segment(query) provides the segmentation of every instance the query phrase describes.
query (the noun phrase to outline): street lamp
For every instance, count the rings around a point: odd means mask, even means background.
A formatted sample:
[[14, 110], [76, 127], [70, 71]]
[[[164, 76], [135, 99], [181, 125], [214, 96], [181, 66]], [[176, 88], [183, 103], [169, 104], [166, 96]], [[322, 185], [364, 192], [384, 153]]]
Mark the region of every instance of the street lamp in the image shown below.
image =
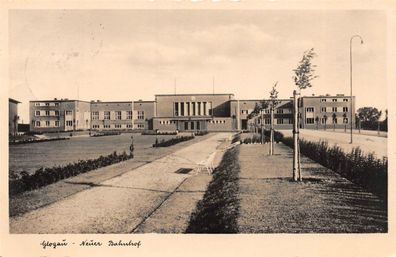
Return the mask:
[[350, 94], [351, 98], [350, 111], [350, 142], [352, 145], [353, 139], [353, 105], [352, 100], [353, 102], [352, 89], [352, 42], [354, 38], [360, 38], [361, 42], [361, 44], [363, 44], [363, 40], [361, 36], [359, 35], [355, 35], [350, 38]]

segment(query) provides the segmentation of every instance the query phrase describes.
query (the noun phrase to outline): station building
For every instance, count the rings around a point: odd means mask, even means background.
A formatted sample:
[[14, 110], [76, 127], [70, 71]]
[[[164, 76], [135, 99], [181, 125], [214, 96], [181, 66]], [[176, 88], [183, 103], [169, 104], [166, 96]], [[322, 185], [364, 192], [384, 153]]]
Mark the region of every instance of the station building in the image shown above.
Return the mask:
[[[93, 101], [89, 102], [65, 99], [46, 101], [30, 101], [31, 131], [42, 132], [80, 130], [106, 130], [139, 131], [151, 130], [167, 132], [180, 131], [236, 131], [247, 130], [254, 131], [261, 127], [268, 129], [270, 125], [270, 109], [265, 109], [262, 114], [249, 117], [256, 105], [260, 105], [264, 100], [236, 100], [234, 94], [163, 94], [155, 96], [155, 101], [133, 101], [109, 102]], [[326, 95], [316, 96], [305, 96], [299, 98], [300, 128], [321, 129], [325, 126], [339, 128], [349, 127], [354, 118], [350, 120], [351, 112], [355, 112], [354, 100], [351, 110], [351, 97], [339, 94], [335, 96]], [[274, 129], [292, 129], [293, 123], [293, 100], [289, 99], [280, 99], [274, 109]]]

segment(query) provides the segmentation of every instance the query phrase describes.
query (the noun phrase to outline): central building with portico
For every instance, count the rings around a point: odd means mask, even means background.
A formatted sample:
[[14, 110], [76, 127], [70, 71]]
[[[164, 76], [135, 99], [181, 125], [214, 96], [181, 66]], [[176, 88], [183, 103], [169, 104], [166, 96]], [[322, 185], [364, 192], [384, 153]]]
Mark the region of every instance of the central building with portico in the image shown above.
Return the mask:
[[153, 129], [161, 131], [198, 131], [202, 130], [215, 131], [233, 130], [233, 120], [230, 116], [230, 101], [234, 99], [234, 94], [167, 94], [155, 95], [156, 109], [156, 117], [153, 118]]

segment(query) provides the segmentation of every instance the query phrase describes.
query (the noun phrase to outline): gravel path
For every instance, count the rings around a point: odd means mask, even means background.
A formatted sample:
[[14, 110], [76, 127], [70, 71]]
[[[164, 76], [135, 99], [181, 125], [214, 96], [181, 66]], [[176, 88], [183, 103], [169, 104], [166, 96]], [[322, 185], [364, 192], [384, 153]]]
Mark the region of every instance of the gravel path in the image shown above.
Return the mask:
[[[223, 148], [232, 135], [228, 133], [218, 133], [202, 141], [184, 148], [174, 153], [125, 173], [119, 176], [94, 185], [91, 189], [80, 192], [47, 206], [10, 219], [10, 233], [102, 233], [163, 232], [168, 233], [182, 231], [187, 223], [189, 216], [195, 206], [195, 202], [201, 198], [210, 179], [209, 175], [205, 176], [205, 171], [197, 172], [197, 163], [204, 163], [214, 151], [218, 152], [214, 159], [215, 165], [220, 160]], [[170, 220], [158, 218], [167, 213], [180, 214], [178, 220], [173, 219], [174, 225], [169, 224]], [[174, 173], [181, 168], [194, 170], [187, 174]], [[191, 183], [190, 179], [200, 180], [200, 184]], [[190, 197], [177, 198], [183, 192]]]
[[292, 171], [292, 150], [282, 144], [277, 144], [275, 148], [276, 155], [268, 156], [268, 144], [264, 145], [241, 145], [240, 154], [240, 163], [241, 167], [239, 185], [240, 213], [238, 220], [238, 230], [242, 233], [370, 233], [387, 231], [387, 215], [383, 203], [379, 198], [347, 180], [307, 158], [302, 157], [302, 172], [304, 181], [300, 183], [291, 181]]

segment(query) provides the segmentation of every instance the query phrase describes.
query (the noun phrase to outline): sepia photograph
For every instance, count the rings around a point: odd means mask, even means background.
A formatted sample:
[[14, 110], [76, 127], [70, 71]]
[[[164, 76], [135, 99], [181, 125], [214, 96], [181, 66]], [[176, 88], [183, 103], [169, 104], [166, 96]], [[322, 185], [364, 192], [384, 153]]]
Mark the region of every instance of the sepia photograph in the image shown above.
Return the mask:
[[56, 234], [203, 233], [207, 234], [286, 233], [388, 233], [388, 158], [387, 149], [388, 115], [386, 79], [386, 14], [380, 10], [103, 10], [50, 9], [29, 10], [18, 9], [9, 11], [9, 185], [9, 234]]

